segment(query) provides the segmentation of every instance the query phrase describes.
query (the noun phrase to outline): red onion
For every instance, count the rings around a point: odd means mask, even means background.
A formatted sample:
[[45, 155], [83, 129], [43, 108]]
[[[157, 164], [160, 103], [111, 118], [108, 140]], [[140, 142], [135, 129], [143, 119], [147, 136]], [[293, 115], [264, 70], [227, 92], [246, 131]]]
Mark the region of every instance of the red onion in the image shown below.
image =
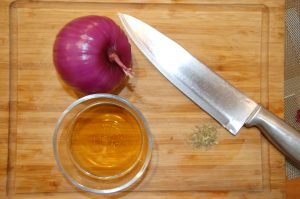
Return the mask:
[[125, 34], [119, 26], [114, 21], [109, 18], [101, 16], [85, 16], [83, 17], [77, 18], [66, 24], [58, 34], [55, 41], [53, 56], [55, 66], [62, 79], [68, 84], [80, 92], [87, 94], [103, 92], [112, 92], [122, 84], [127, 79], [126, 76], [131, 76], [131, 47]]

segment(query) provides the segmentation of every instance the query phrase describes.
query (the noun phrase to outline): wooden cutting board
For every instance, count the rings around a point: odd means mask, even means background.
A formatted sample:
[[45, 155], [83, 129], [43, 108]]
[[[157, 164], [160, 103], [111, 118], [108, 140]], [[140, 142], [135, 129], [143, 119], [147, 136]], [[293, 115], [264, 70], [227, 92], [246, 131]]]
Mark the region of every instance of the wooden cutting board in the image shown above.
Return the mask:
[[[108, 16], [120, 24], [117, 14], [119, 12], [130, 14], [150, 24], [176, 41], [226, 79], [253, 99], [262, 104], [278, 115], [282, 115], [283, 99], [283, 1], [247, 1], [203, 1], [124, 1], [120, 2], [100, 1], [17, 1], [3, 0], [1, 4], [1, 26], [5, 31], [1, 33], [0, 41], [4, 47], [0, 50], [1, 76], [0, 82], [1, 118], [0, 150], [1, 154], [0, 195], [24, 198], [44, 197], [55, 198], [76, 198], [95, 197], [80, 192], [64, 179], [55, 163], [52, 150], [52, 134], [58, 118], [67, 106], [78, 98], [71, 89], [64, 84], [57, 75], [52, 62], [52, 47], [57, 32], [69, 21], [76, 17], [93, 14]], [[243, 128], [236, 137], [230, 134], [166, 80], [132, 44], [134, 70], [136, 75], [119, 94], [134, 104], [142, 111], [149, 123], [153, 138], [154, 148], [151, 163], [142, 181], [129, 191], [117, 197], [152, 198], [156, 196], [162, 198], [194, 198], [202, 196], [206, 198], [260, 198], [283, 198], [285, 181], [284, 166], [284, 158], [263, 138], [258, 130], [254, 128], [249, 129]], [[206, 125], [216, 127], [218, 134], [217, 144], [209, 148], [196, 148], [188, 141], [197, 126], [201, 128]]]

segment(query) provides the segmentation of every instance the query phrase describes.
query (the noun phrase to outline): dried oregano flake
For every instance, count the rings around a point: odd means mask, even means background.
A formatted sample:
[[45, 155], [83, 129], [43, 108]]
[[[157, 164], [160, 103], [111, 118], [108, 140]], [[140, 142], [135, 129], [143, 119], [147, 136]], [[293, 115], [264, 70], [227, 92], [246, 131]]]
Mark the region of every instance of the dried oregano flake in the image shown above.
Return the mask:
[[195, 126], [192, 133], [188, 136], [187, 140], [189, 144], [198, 149], [210, 149], [210, 148], [218, 143], [217, 138], [218, 140], [218, 135], [217, 128], [214, 126], [208, 125], [207, 125], [200, 126]]

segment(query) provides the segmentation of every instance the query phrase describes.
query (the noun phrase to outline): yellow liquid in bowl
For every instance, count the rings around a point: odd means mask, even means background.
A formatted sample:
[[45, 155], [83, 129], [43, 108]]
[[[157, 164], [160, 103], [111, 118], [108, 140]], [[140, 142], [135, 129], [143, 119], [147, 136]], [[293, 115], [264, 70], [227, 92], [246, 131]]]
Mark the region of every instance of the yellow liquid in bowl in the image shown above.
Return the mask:
[[74, 162], [79, 168], [81, 170], [97, 177], [101, 177], [106, 178], [119, 176], [124, 174], [129, 171], [138, 161], [142, 145], [142, 138], [141, 129], [138, 122], [132, 114], [124, 108], [111, 104], [98, 104], [87, 109], [78, 116], [73, 126], [70, 147]]

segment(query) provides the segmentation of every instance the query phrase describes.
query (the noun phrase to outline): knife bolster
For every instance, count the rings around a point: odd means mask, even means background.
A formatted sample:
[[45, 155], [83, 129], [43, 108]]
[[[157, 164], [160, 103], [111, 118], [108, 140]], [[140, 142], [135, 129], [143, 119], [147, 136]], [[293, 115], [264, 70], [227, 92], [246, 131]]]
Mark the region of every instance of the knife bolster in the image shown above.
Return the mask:
[[296, 167], [300, 169], [300, 133], [296, 130], [290, 126], [281, 119], [260, 105], [257, 110], [248, 119], [245, 124], [246, 127], [251, 127], [255, 126], [258, 127], [265, 137], [285, 155], [289, 159], [293, 162]]

